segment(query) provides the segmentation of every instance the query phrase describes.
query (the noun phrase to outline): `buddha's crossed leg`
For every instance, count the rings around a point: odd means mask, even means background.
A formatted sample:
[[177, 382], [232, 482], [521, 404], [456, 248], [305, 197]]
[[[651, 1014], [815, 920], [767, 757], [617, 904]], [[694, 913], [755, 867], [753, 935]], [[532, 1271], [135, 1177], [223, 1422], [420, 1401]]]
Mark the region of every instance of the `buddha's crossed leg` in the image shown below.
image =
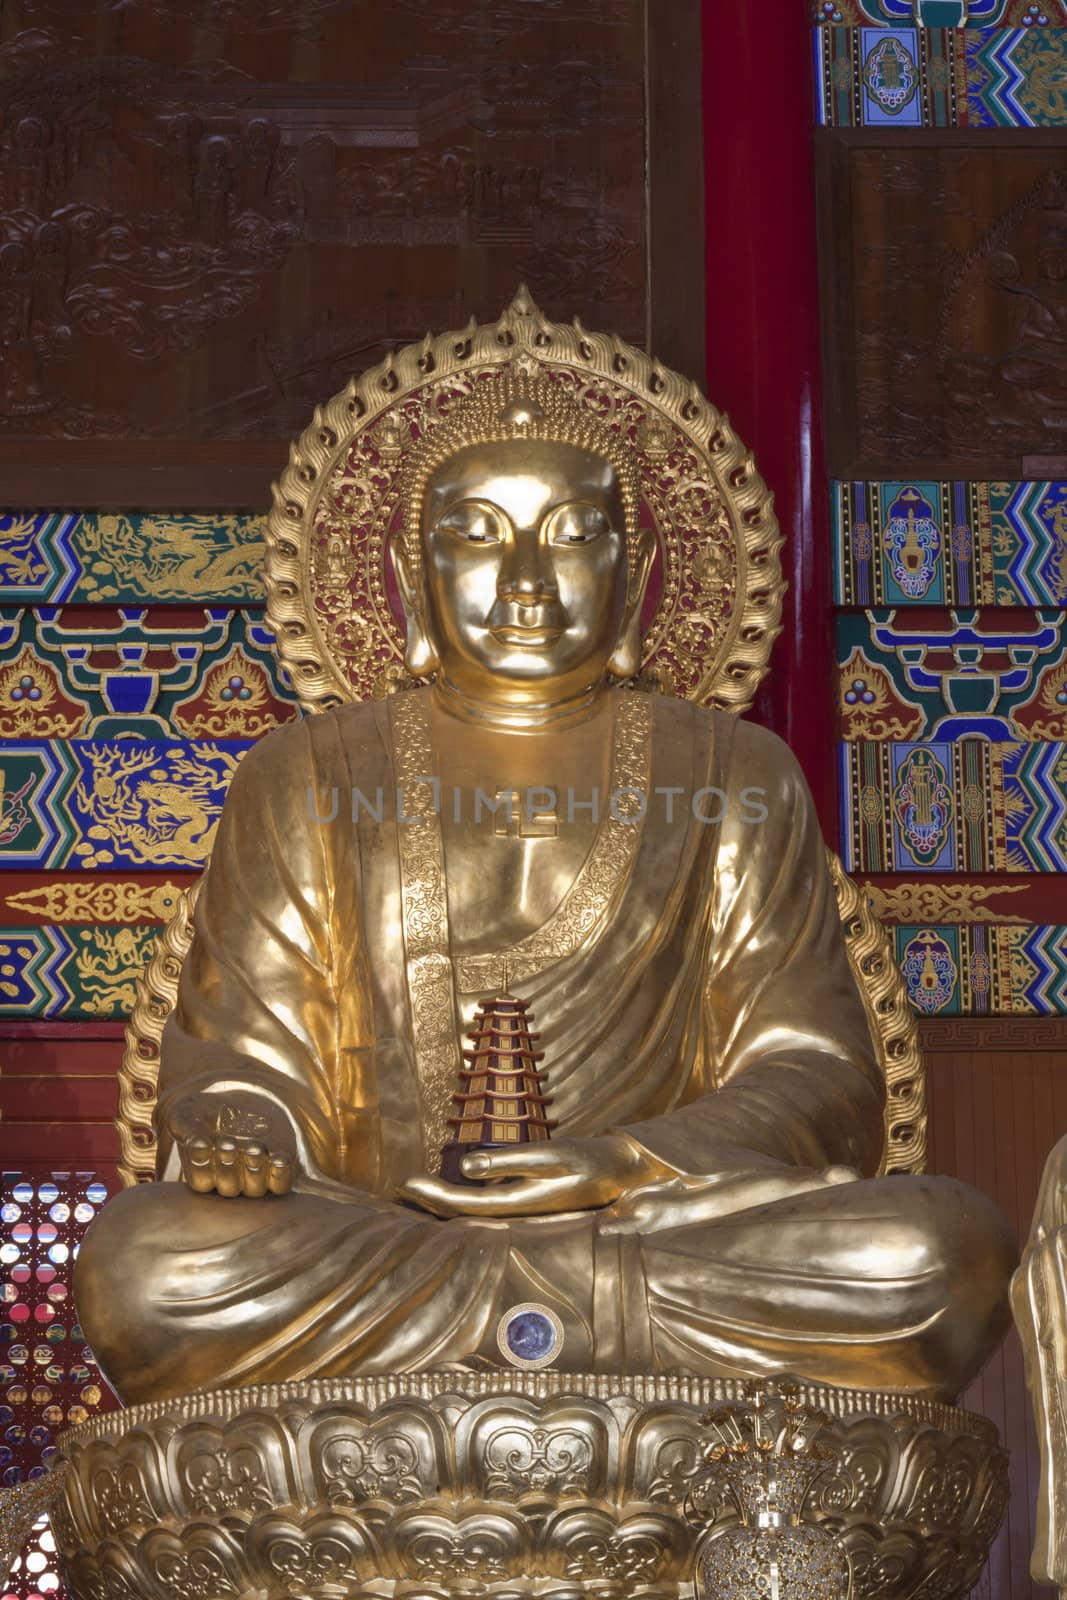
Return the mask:
[[566, 1335], [558, 1366], [571, 1371], [625, 1372], [680, 1369], [711, 1376], [788, 1371], [815, 1381], [949, 1396], [964, 1385], [1002, 1332], [1008, 1314], [1004, 1290], [1016, 1253], [1002, 1218], [985, 1198], [945, 1178], [889, 1178], [820, 1189], [745, 1211], [641, 1233], [613, 1231], [608, 1212], [505, 1222], [439, 1221], [407, 1207], [356, 1195], [347, 1203], [303, 1193], [249, 1200], [194, 1195], [176, 1182], [125, 1191], [107, 1206], [82, 1248], [75, 1281], [80, 1314], [103, 1368], [128, 1403], [200, 1388], [317, 1376], [409, 1371], [481, 1357], [497, 1364], [496, 1323], [518, 1301], [541, 1300], [560, 1315]]

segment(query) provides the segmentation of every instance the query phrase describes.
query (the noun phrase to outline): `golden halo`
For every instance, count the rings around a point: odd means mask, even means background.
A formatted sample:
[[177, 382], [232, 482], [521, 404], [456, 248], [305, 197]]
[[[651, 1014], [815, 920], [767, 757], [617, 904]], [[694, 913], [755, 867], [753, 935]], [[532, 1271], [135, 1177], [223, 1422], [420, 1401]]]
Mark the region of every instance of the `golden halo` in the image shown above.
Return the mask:
[[390, 543], [404, 532], [401, 496], [405, 459], [417, 442], [484, 378], [505, 369], [551, 379], [627, 442], [638, 462], [642, 521], [655, 529], [657, 553], [643, 627], [641, 686], [737, 712], [747, 709], [767, 668], [785, 588], [777, 555], [783, 542], [773, 510], [773, 498], [730, 426], [693, 384], [617, 338], [549, 322], [523, 288], [497, 322], [425, 339], [386, 358], [316, 410], [274, 492], [267, 530], [266, 579], [269, 619], [276, 630], [279, 654], [306, 710], [387, 694], [405, 684], [403, 627], [391, 571]]

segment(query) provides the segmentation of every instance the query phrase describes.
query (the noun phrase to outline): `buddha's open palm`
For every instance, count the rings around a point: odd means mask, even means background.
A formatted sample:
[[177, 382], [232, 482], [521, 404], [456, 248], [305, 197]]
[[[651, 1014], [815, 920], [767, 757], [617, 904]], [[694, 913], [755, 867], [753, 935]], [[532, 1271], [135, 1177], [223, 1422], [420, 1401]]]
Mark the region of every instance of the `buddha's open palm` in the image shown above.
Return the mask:
[[624, 1134], [608, 1133], [586, 1138], [566, 1138], [504, 1150], [479, 1150], [467, 1156], [463, 1164], [467, 1177], [490, 1180], [484, 1188], [456, 1185], [426, 1174], [413, 1177], [399, 1188], [399, 1197], [441, 1217], [506, 1218], [602, 1208], [664, 1175], [666, 1169]]
[[170, 1113], [169, 1130], [179, 1151], [183, 1180], [194, 1193], [216, 1193], [223, 1197], [279, 1195], [288, 1193], [293, 1187], [295, 1164], [292, 1133], [287, 1117], [266, 1102], [251, 1106], [218, 1096], [198, 1095], [179, 1101]]
[[608, 1133], [586, 1138], [566, 1138], [512, 1150], [477, 1151], [464, 1159], [467, 1176], [498, 1180], [481, 1189], [455, 1185], [425, 1174], [411, 1179], [400, 1188], [399, 1197], [441, 1217], [505, 1218], [610, 1208], [604, 1222], [609, 1232], [654, 1232], [768, 1204], [808, 1191], [857, 1180], [859, 1174], [846, 1166], [817, 1170], [787, 1167], [740, 1151], [720, 1152], [721, 1166], [716, 1175], [701, 1180], [680, 1178], [624, 1134]]

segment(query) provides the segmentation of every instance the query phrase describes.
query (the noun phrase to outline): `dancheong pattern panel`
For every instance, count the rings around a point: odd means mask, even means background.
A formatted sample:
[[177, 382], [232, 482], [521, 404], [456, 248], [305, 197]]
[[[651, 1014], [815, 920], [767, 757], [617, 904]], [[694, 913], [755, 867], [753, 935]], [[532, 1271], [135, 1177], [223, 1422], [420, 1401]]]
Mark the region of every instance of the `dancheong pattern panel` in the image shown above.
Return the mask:
[[898, 28], [911, 25], [927, 28], [986, 28], [996, 24], [1038, 28], [1067, 26], [1067, 0], [1045, 0], [1041, 5], [1029, 0], [812, 0], [812, 14], [814, 23], [830, 26], [845, 24], [865, 24], [885, 28]]
[[274, 654], [274, 634], [259, 611], [236, 611], [225, 608], [39, 607], [29, 611], [0, 605], [0, 739], [68, 739], [79, 736], [134, 738], [255, 738], [298, 715], [296, 697]]
[[42, 1018], [74, 1020], [125, 1020], [134, 1005], [136, 981], [148, 959], [158, 928], [144, 925], [136, 927], [93, 927], [65, 928], [52, 926], [0, 928], [0, 997], [5, 1018]]
[[244, 514], [158, 514], [11, 510], [0, 514], [0, 942], [0, 1020], [119, 1021], [130, 1011], [137, 974], [159, 926], [207, 861], [228, 783], [248, 744], [301, 713], [263, 612], [263, 518]]
[[113, 870], [171, 867], [200, 871], [208, 858], [228, 785], [249, 741], [116, 740], [10, 741], [3, 750], [4, 790], [0, 806], [0, 868]]
[[1063, 78], [1067, 58], [1067, 29], [1041, 23], [1042, 12], [1035, 7], [1028, 26], [975, 28], [846, 26], [821, 26], [814, 30], [817, 119], [823, 126], [881, 128], [1051, 128], [1067, 124], [1067, 87]]
[[894, 482], [836, 482], [830, 487], [836, 600], [838, 606], [931, 605], [1066, 606], [1067, 602], [1067, 483], [1042, 481], [1005, 483], [932, 482], [902, 479]]
[[152, 602], [262, 604], [265, 599], [261, 575], [265, 519], [245, 514], [197, 515], [0, 510], [0, 589], [8, 603], [28, 604]]
[[848, 869], [877, 873], [946, 872], [1067, 873], [1067, 745], [1060, 743], [994, 743], [976, 738], [953, 742], [906, 743], [863, 741], [841, 745], [842, 828]]
[[[923, 1014], [1067, 1014], [1067, 933], [1061, 925], [1067, 853], [1067, 483], [1060, 481], [932, 481], [902, 476], [894, 480], [832, 483], [831, 498], [843, 854], [852, 868], [876, 875], [866, 883], [875, 911], [894, 926], [897, 952], [912, 1001]], [[957, 49], [986, 48], [978, 29], [956, 40]]]
[[893, 928], [896, 952], [911, 1002], [921, 1015], [1044, 1015], [1067, 1013], [1067, 928], [1060, 926], [943, 925], [923, 924]]
[[845, 740], [953, 740], [979, 738], [1001, 743], [1025, 740], [1067, 741], [1067, 617], [1062, 610], [942, 611], [903, 609], [837, 613], [836, 634], [840, 726]]

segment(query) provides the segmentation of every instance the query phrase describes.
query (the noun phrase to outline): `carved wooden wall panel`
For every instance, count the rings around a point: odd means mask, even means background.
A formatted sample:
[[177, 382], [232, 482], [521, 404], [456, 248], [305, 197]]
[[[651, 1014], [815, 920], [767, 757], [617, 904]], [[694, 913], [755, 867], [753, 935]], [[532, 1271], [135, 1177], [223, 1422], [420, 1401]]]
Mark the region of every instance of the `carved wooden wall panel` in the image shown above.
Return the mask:
[[958, 478], [1054, 478], [1067, 474], [1067, 129], [1039, 131], [822, 132], [818, 142], [830, 476], [848, 479], [897, 477], [902, 469], [915, 476]]
[[262, 503], [266, 483], [314, 405], [397, 344], [498, 312], [525, 278], [549, 316], [574, 315], [644, 344], [649, 336], [646, 70], [669, 120], [670, 62], [688, 55], [690, 79], [673, 98], [699, 95], [699, 52], [686, 35], [700, 19], [693, 0], [680, 0], [669, 30], [661, 22], [647, 48], [644, 0], [254, 0], [11, 0], [0, 27], [0, 331], [7, 353], [0, 379], [0, 502], [174, 506]]

